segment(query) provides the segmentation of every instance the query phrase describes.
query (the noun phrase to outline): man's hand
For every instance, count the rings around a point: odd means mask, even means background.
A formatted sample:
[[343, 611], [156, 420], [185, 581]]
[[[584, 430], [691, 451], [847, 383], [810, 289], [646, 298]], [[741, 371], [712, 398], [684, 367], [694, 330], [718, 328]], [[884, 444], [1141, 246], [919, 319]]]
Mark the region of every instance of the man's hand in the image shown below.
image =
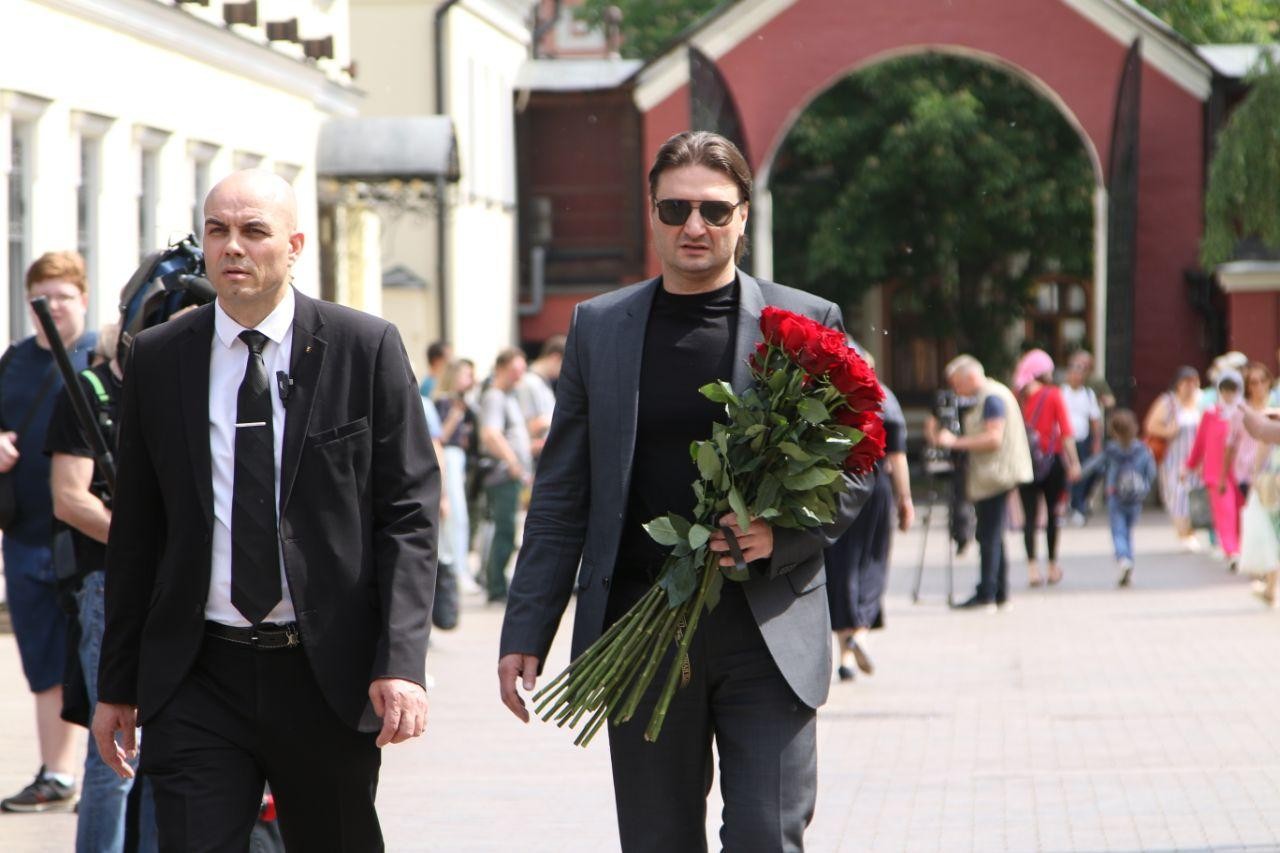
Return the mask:
[[[730, 513], [718, 519], [720, 524], [729, 528], [735, 535], [744, 560], [748, 563], [770, 557], [773, 551], [773, 534], [771, 525], [760, 519], [753, 519], [745, 532], [738, 526], [736, 514]], [[718, 529], [711, 534], [708, 547], [711, 551], [726, 554], [718, 563], [723, 567], [732, 567], [737, 563], [731, 554], [727, 536]]]
[[498, 664], [498, 674], [501, 700], [506, 707], [523, 722], [529, 722], [530, 716], [524, 700], [519, 694], [517, 687], [517, 679], [522, 677], [522, 686], [526, 692], [532, 692], [535, 688], [540, 659], [536, 656], [513, 653], [501, 657]]
[[1077, 464], [1068, 462], [1066, 473], [1066, 478], [1069, 483], [1076, 483], [1082, 478], [1082, 468]]
[[909, 496], [898, 502], [897, 506], [898, 522], [898, 529], [905, 533], [911, 526], [915, 517], [915, 512], [912, 499]]
[[956, 443], [956, 435], [945, 429], [937, 430], [935, 437], [935, 442], [937, 446], [943, 449], [950, 449], [954, 447]]
[[422, 734], [427, 723], [428, 703], [426, 692], [423, 686], [408, 680], [396, 678], [382, 678], [372, 681], [368, 692], [375, 712], [384, 722], [376, 740], [376, 746], [380, 748], [390, 743], [400, 743]]
[[12, 431], [0, 432], [0, 473], [6, 473], [14, 467], [19, 457], [19, 452], [16, 446], [17, 434]]
[[[101, 760], [122, 778], [133, 778], [136, 772], [128, 762], [137, 758], [136, 728], [137, 724], [137, 706], [99, 702], [96, 706], [92, 722], [91, 731]], [[118, 743], [116, 738], [117, 731], [121, 736]]]

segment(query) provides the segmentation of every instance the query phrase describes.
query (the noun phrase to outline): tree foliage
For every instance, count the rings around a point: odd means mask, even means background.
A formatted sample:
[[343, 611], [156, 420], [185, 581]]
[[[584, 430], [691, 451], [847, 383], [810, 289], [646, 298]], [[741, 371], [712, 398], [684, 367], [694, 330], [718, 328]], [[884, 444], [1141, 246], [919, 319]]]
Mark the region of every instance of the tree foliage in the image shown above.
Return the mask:
[[679, 34], [721, 3], [721, 0], [585, 0], [575, 13], [579, 19], [596, 28], [603, 29], [608, 8], [616, 5], [622, 12], [622, 54], [629, 58], [649, 59], [655, 56]]
[[1142, 4], [1194, 44], [1258, 43], [1274, 41], [1280, 34], [1280, 0], [1141, 0]]
[[1232, 258], [1239, 240], [1252, 238], [1271, 248], [1280, 247], [1280, 120], [1280, 70], [1273, 65], [1253, 80], [1250, 92], [1237, 108], [1217, 138], [1217, 147], [1211, 163], [1205, 201], [1205, 232], [1201, 249], [1201, 263], [1209, 269]]
[[1091, 277], [1093, 170], [1078, 136], [1051, 104], [1011, 76], [991, 66], [953, 57], [926, 54], [883, 63], [844, 79], [818, 98], [801, 116], [783, 144], [772, 179], [775, 271], [779, 280], [823, 294], [846, 306], [857, 302], [873, 286], [895, 282], [894, 310], [919, 316], [928, 335], [955, 338], [957, 345], [995, 367], [1008, 360], [1000, 332], [1026, 311], [1035, 277], [1053, 271]]

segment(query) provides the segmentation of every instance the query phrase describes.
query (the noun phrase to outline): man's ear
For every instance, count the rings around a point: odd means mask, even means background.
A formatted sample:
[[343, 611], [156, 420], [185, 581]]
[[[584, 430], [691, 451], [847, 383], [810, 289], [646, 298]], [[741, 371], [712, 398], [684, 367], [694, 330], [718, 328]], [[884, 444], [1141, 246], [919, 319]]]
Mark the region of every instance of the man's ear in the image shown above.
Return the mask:
[[291, 234], [289, 239], [290, 247], [290, 255], [291, 261], [295, 261], [300, 254], [304, 246], [305, 240], [305, 235], [301, 232], [296, 232]]

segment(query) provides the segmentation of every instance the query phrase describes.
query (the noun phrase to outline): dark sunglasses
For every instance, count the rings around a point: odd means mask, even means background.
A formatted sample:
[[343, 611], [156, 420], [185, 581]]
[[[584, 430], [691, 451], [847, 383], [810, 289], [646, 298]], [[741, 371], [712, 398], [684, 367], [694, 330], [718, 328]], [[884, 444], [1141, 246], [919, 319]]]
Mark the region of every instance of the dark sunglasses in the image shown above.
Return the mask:
[[655, 203], [659, 220], [664, 224], [671, 226], [682, 226], [687, 222], [693, 210], [697, 209], [705, 223], [712, 226], [720, 227], [728, 224], [734, 212], [744, 201], [733, 204], [723, 201], [706, 201], [696, 202], [678, 199], [664, 199]]

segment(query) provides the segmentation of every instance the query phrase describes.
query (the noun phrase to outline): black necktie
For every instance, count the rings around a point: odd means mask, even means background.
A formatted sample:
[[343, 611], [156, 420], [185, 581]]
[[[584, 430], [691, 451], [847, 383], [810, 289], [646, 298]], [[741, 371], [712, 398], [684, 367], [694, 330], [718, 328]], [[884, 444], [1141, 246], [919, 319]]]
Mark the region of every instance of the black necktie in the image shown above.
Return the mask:
[[233, 500], [231, 526], [231, 602], [251, 624], [259, 624], [281, 599], [275, 496], [275, 471], [272, 405], [268, 377], [262, 354], [267, 338], [260, 331], [247, 330], [238, 335], [249, 350], [244, 378], [238, 391], [234, 456]]

